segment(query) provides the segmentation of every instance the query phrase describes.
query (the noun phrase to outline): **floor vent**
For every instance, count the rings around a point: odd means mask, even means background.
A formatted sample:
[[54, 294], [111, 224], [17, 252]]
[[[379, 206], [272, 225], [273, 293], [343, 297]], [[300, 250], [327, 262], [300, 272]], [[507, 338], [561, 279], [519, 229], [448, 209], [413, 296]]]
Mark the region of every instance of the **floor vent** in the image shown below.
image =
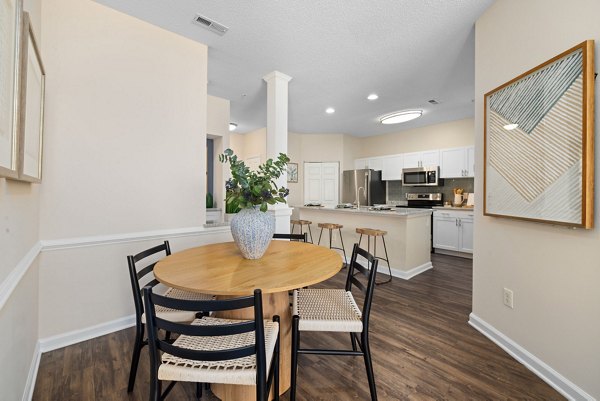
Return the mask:
[[221, 36], [223, 36], [227, 32], [229, 28], [219, 23], [197, 13], [194, 19], [194, 23], [203, 27]]

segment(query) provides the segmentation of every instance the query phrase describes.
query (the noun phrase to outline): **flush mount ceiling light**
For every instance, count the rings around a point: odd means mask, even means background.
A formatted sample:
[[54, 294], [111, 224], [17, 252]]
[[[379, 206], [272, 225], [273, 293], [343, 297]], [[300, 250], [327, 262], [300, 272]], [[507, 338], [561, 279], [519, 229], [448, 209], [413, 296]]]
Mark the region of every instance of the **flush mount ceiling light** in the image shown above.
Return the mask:
[[378, 95], [374, 93], [368, 95], [367, 99], [371, 101], [374, 100], [378, 99]]
[[324, 111], [328, 114], [332, 114], [335, 113], [335, 109], [331, 107], [328, 108]]
[[388, 114], [380, 117], [380, 123], [385, 124], [396, 124], [406, 122], [418, 118], [422, 115], [423, 111], [421, 110], [408, 110], [404, 111], [401, 111]]
[[235, 131], [237, 127], [237, 124], [235, 123], [229, 123], [229, 131]]
[[507, 130], [513, 130], [517, 128], [518, 126], [518, 124], [514, 123], [510, 124], [508, 124], [503, 126], [504, 129]]

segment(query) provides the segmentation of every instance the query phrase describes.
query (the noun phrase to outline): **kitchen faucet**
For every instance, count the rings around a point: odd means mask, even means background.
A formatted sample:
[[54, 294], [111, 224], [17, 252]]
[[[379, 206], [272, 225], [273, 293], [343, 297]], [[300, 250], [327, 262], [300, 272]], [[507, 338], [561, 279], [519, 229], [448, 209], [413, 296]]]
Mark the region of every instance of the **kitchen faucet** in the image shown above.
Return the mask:
[[360, 209], [360, 191], [362, 190], [366, 197], [365, 187], [358, 187], [357, 192], [357, 196], [356, 201], [357, 205], [357, 209]]

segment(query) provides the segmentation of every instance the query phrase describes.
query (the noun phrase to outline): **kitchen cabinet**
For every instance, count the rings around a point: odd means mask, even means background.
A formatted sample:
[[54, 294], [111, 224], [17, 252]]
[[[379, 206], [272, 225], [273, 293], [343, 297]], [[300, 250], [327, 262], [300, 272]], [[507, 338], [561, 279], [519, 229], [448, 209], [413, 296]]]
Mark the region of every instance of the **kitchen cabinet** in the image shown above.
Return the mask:
[[439, 150], [430, 150], [432, 151], [417, 152], [407, 153], [403, 154], [403, 168], [410, 168], [432, 166], [439, 166], [439, 157], [440, 153]]
[[398, 155], [388, 156], [383, 158], [382, 180], [386, 181], [395, 180], [402, 180], [403, 156], [402, 154]]
[[471, 254], [473, 253], [473, 211], [456, 211], [434, 210], [433, 217], [433, 246], [436, 250], [449, 251]]
[[383, 168], [384, 157], [375, 157], [371, 158], [367, 158], [355, 159], [354, 164], [354, 169], [371, 169], [380, 171], [384, 169]]
[[474, 177], [474, 147], [461, 147], [459, 148], [444, 149], [440, 150], [440, 178]]
[[339, 165], [337, 162], [331, 163], [304, 163], [304, 204], [320, 204], [333, 207], [339, 203]]

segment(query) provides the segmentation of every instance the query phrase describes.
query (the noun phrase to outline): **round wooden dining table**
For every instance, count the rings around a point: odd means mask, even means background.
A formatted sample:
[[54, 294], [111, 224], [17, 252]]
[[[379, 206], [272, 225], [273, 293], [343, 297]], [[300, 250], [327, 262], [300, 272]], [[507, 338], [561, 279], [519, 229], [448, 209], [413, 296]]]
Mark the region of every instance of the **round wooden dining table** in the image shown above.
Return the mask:
[[[183, 290], [216, 295], [223, 298], [252, 295], [255, 289], [261, 289], [263, 296], [263, 311], [265, 319], [279, 314], [281, 335], [280, 344], [280, 384], [279, 393], [283, 394], [290, 386], [291, 360], [291, 314], [288, 291], [318, 283], [330, 278], [340, 271], [344, 262], [338, 253], [330, 249], [308, 243], [283, 240], [273, 240], [262, 258], [254, 260], [244, 259], [234, 242], [220, 243], [201, 246], [174, 253], [158, 262], [154, 269], [154, 275], [157, 280], [166, 285]], [[251, 386], [212, 384], [211, 391], [222, 400], [235, 401], [255, 400], [255, 389]], [[218, 316], [237, 319], [253, 319], [253, 311], [246, 309], [227, 312]]]

